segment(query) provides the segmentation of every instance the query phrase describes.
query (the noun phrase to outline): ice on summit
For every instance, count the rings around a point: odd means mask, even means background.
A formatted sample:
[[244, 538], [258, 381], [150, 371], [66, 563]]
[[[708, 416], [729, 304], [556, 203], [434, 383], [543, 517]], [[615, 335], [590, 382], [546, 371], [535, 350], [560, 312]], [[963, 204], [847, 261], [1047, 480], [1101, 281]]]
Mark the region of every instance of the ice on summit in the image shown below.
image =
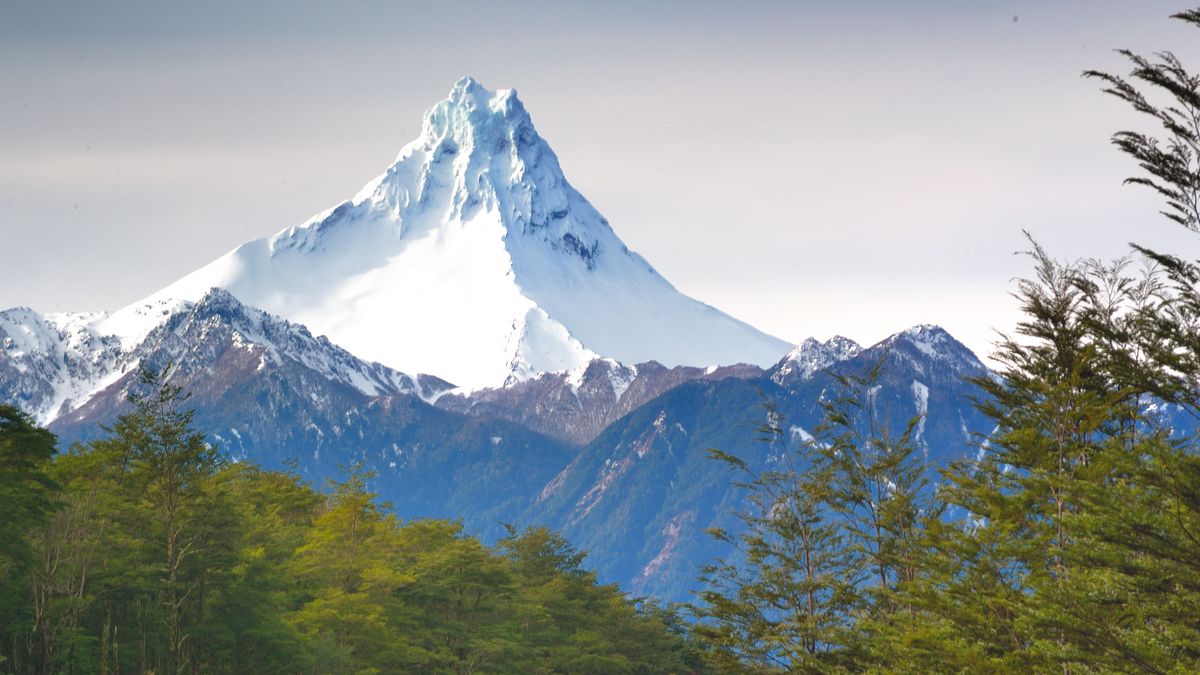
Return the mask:
[[395, 162], [354, 196], [302, 224], [242, 246], [157, 293], [105, 319], [125, 341], [136, 341], [154, 327], [156, 311], [183, 301], [197, 302], [212, 286], [226, 289], [244, 303], [306, 326], [363, 359], [377, 361], [399, 371], [431, 373], [465, 387], [495, 386], [542, 372], [575, 368], [601, 356], [628, 363], [656, 360], [670, 366], [777, 362], [790, 346], [678, 291], [621, 241], [605, 219], [565, 178], [554, 152], [538, 134], [515, 90], [490, 91], [469, 77], [456, 82], [447, 98], [426, 111], [421, 136], [402, 148]]

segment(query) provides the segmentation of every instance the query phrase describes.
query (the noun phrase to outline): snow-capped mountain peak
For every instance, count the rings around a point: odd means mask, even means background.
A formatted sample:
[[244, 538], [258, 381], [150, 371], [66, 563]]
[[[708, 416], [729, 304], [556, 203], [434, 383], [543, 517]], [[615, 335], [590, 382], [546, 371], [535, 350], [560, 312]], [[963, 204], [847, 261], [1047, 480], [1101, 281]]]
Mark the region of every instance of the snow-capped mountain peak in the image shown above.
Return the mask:
[[[449, 150], [465, 147], [476, 147], [504, 149], [512, 145], [503, 145], [522, 134], [535, 134], [531, 119], [515, 89], [503, 89], [492, 93], [471, 77], [467, 76], [456, 81], [446, 99], [436, 104], [425, 113], [421, 135], [417, 142], [422, 149], [430, 151], [440, 147]], [[403, 151], [398, 160], [404, 157]]]
[[549, 371], [569, 370], [604, 356], [627, 364], [655, 360], [667, 365], [774, 364], [788, 345], [681, 293], [620, 241], [607, 221], [564, 177], [557, 157], [536, 130], [515, 90], [489, 91], [470, 77], [456, 81], [447, 98], [426, 111], [421, 137], [405, 146], [394, 163], [350, 200], [268, 238], [250, 242], [109, 319], [143, 337], [154, 326], [137, 319], [181, 300], [196, 301], [213, 287], [225, 288], [241, 301], [310, 328], [358, 356], [406, 372], [429, 372], [468, 388], [495, 386]]
[[851, 339], [838, 335], [822, 342], [810, 337], [795, 347], [777, 364], [771, 377], [776, 383], [786, 387], [787, 382], [808, 380], [816, 373], [832, 365], [852, 358], [862, 351], [862, 347]]
[[986, 372], [986, 367], [971, 350], [961, 343], [940, 326], [929, 324], [919, 324], [889, 337], [871, 349], [884, 348], [905, 356], [920, 357], [948, 365], [954, 371], [964, 373]]

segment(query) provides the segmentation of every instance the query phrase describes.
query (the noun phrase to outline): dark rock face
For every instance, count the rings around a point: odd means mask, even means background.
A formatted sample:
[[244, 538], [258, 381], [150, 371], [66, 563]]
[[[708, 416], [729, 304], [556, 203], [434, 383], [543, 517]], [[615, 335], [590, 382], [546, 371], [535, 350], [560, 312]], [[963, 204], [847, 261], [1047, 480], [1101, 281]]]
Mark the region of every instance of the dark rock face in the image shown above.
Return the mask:
[[611, 424], [652, 399], [681, 384], [696, 380], [718, 380], [730, 377], [744, 379], [761, 378], [766, 371], [753, 365], [741, 364], [711, 369], [681, 366], [668, 368], [656, 362], [626, 366], [606, 358], [591, 361], [583, 370], [566, 373], [547, 373], [501, 388], [483, 389], [466, 396], [451, 392], [436, 399], [438, 408], [462, 412], [473, 417], [506, 419], [567, 442], [582, 444], [592, 440]]

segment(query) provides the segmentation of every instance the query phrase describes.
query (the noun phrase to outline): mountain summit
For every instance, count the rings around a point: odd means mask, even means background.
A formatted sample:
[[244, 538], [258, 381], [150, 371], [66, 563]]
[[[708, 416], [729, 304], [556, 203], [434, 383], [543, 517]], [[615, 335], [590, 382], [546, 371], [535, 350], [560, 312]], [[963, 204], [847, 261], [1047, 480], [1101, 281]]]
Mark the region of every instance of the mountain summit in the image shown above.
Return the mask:
[[426, 112], [420, 137], [403, 148], [395, 162], [350, 200], [271, 237], [249, 242], [157, 293], [109, 317], [109, 332], [145, 334], [165, 308], [200, 299], [213, 287], [225, 288], [243, 302], [309, 327], [358, 356], [406, 372], [428, 372], [465, 387], [495, 386], [543, 372], [576, 368], [599, 356], [630, 363], [655, 360], [669, 366], [776, 362], [791, 346], [678, 291], [642, 258], [622, 244], [604, 217], [566, 181], [554, 152], [539, 135], [514, 89], [491, 92], [469, 77], [455, 83], [448, 97]]

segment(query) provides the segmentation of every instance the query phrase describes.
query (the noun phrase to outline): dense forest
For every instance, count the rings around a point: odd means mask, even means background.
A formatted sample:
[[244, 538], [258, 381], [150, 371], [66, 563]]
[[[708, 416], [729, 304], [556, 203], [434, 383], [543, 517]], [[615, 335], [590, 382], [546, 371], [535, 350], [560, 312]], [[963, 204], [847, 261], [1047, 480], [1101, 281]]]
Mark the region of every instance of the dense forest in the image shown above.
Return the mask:
[[[713, 450], [746, 490], [741, 532], [712, 531], [733, 552], [697, 571], [703, 589], [688, 608], [661, 608], [600, 584], [567, 540], [542, 528], [514, 531], [490, 548], [447, 521], [399, 522], [367, 489], [369, 476], [350, 466], [343, 480], [317, 490], [295, 475], [224, 460], [192, 426], [185, 395], [162, 373], [146, 372], [134, 406], [101, 439], [57, 453], [55, 438], [12, 407], [0, 407], [0, 666], [4, 672], [251, 672], [255, 673], [442, 672], [1198, 672], [1200, 653], [1200, 263], [1137, 245], [1125, 260], [1060, 262], [1031, 240], [1032, 275], [1017, 285], [1024, 320], [998, 347], [996, 376], [979, 379], [981, 409], [996, 425], [975, 454], [932, 476], [914, 439], [919, 417], [897, 428], [871, 398], [878, 371], [843, 374], [825, 399], [825, 421], [810, 438], [795, 440], [771, 405], [760, 437], [776, 449], [775, 470], [755, 474], [737, 457]], [[1162, 214], [1178, 225], [1200, 233], [1200, 83], [1170, 51], [1147, 57], [1126, 51], [1130, 74], [1084, 73], [1155, 124], [1154, 132], [1120, 131], [1112, 140], [1141, 170], [1127, 182], [1153, 189], [1167, 201]], [[1200, 28], [1200, 9], [1175, 16]]]
[[441, 521], [398, 522], [366, 489], [368, 476], [351, 468], [344, 480], [319, 493], [290, 473], [266, 471], [244, 463], [225, 462], [191, 426], [184, 393], [148, 371], [134, 411], [121, 417], [105, 438], [54, 456], [54, 438], [11, 407], [0, 407], [0, 501], [4, 515], [0, 540], [0, 670], [31, 673], [170, 672], [312, 673], [429, 672], [685, 672], [696, 658], [674, 613], [629, 600], [614, 587], [599, 585], [567, 542], [542, 528], [511, 533], [492, 549], [465, 535], [456, 523]]

